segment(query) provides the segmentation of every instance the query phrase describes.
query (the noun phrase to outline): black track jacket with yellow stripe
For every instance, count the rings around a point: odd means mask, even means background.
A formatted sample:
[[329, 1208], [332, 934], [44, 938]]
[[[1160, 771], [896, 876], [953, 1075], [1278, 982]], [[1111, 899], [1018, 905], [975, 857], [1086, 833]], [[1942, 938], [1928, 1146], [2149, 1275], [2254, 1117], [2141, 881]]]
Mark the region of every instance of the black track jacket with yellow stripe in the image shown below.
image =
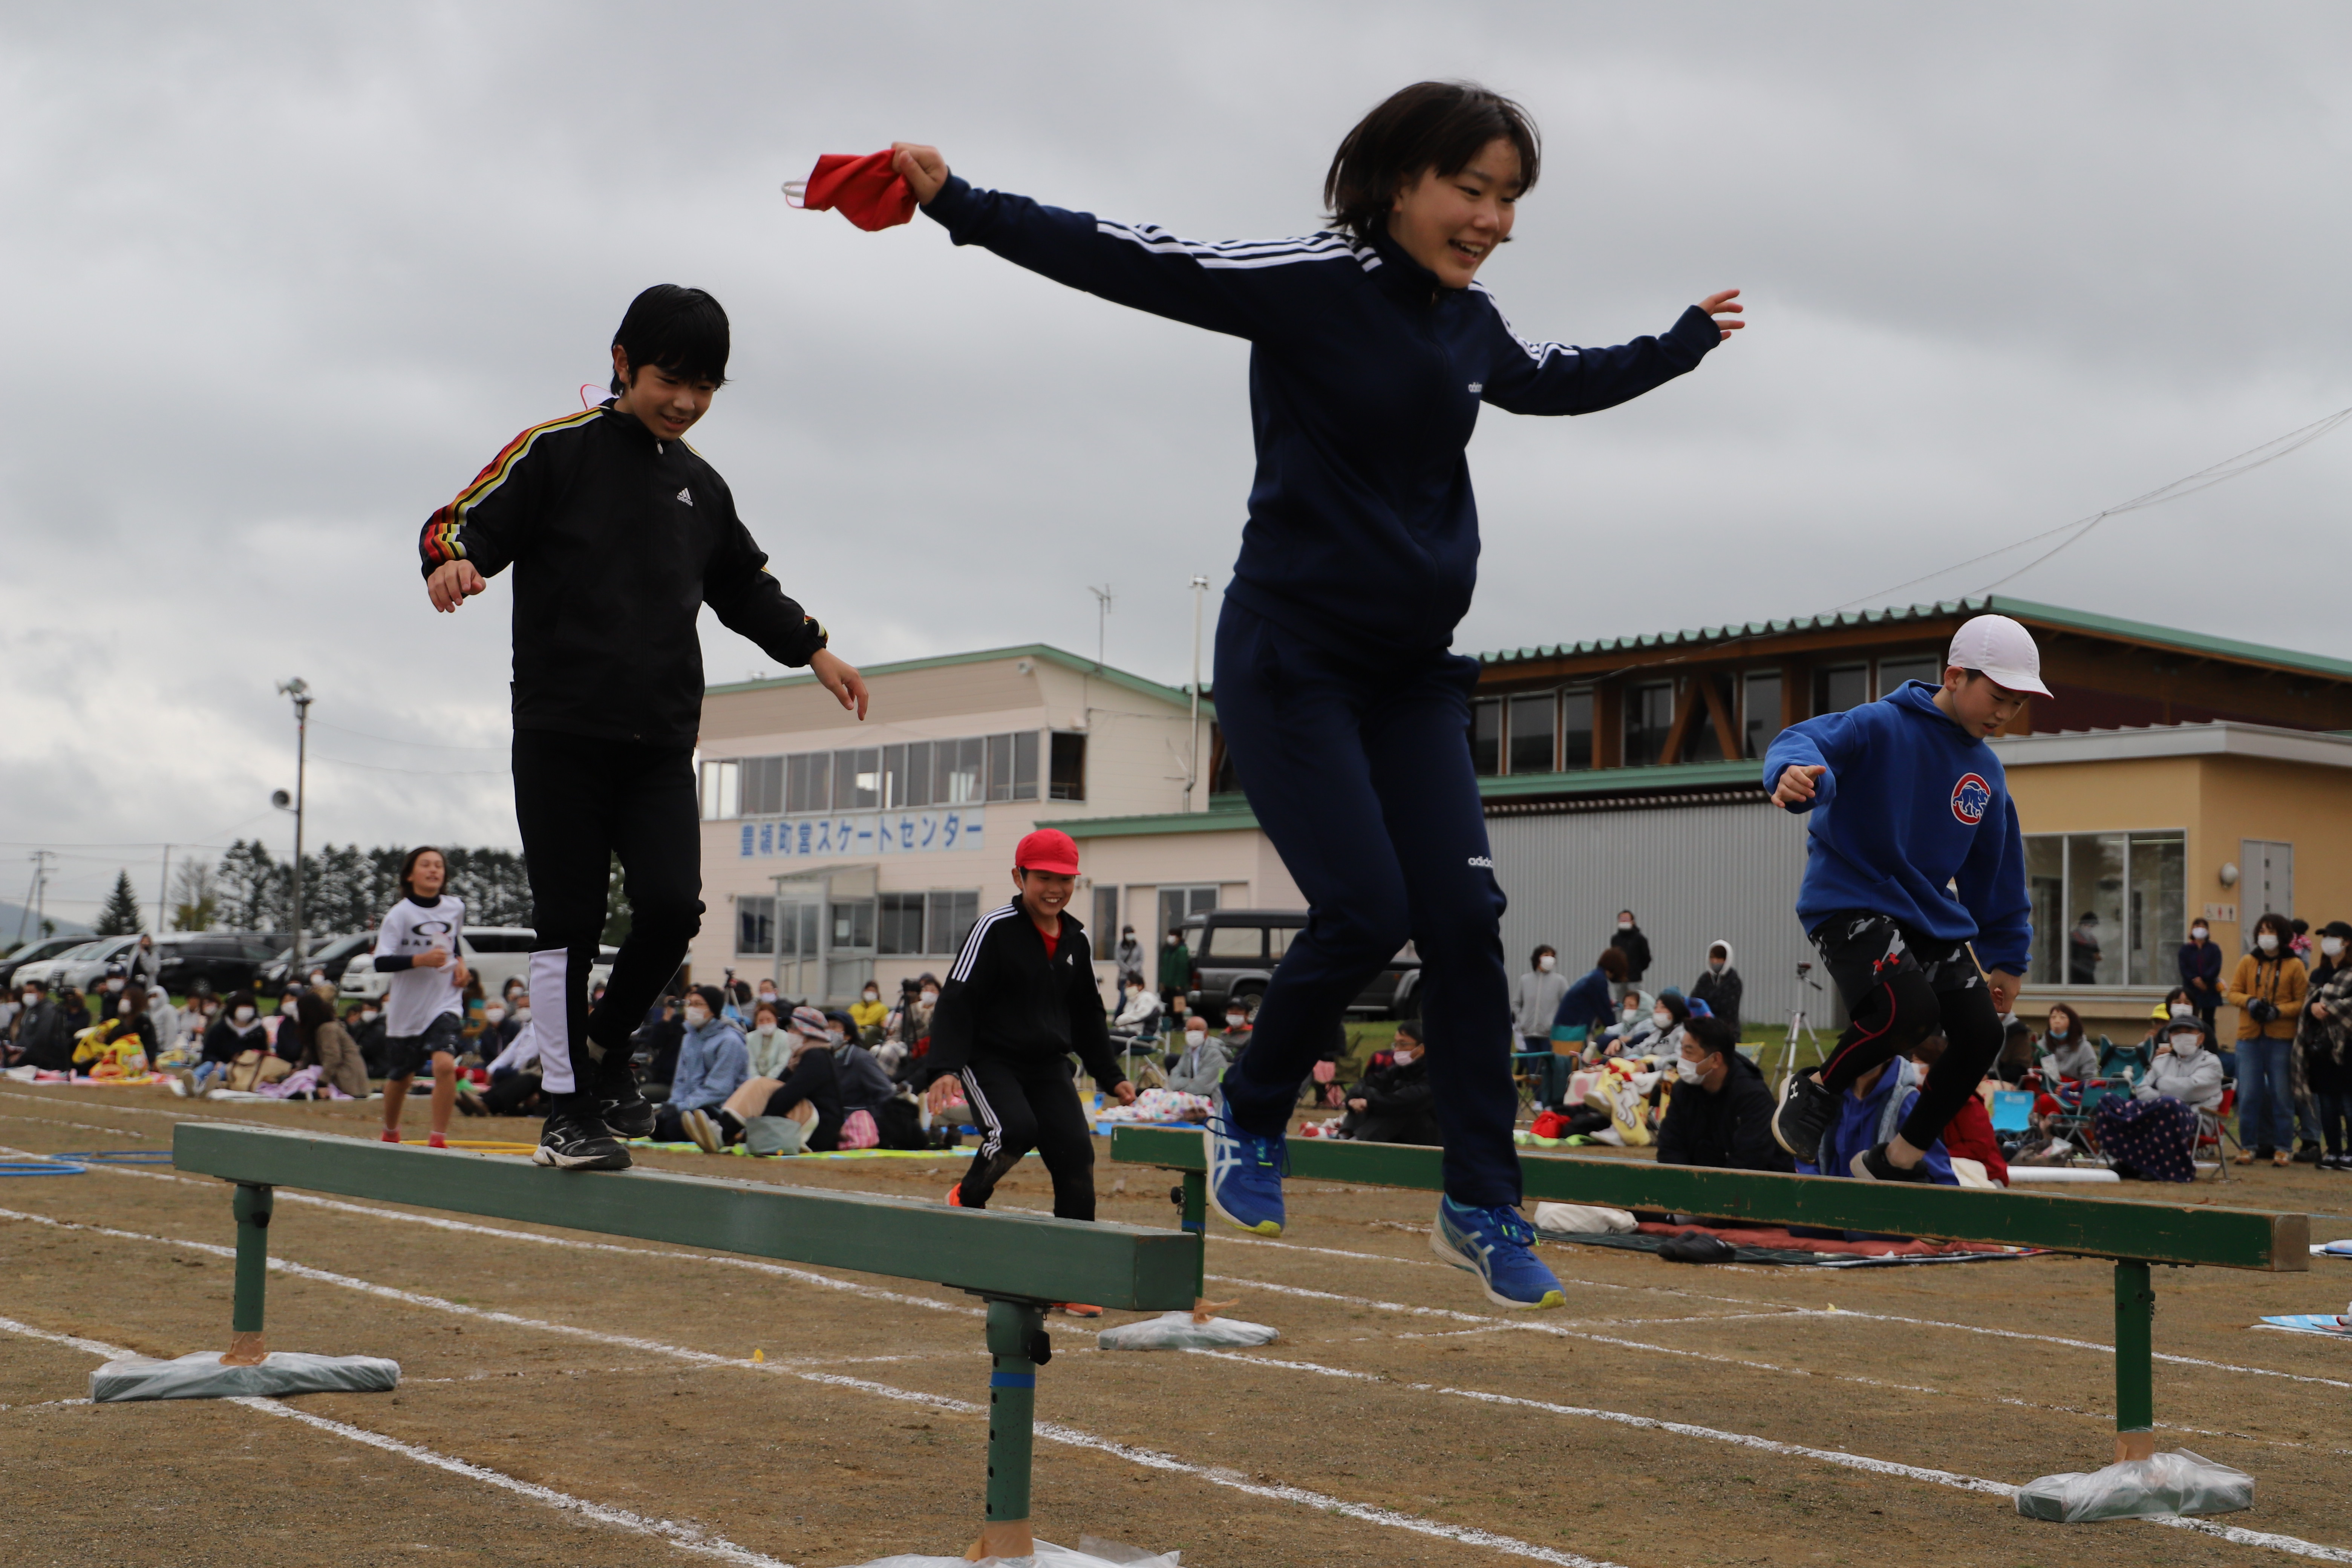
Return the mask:
[[823, 627], [783, 593], [736, 510], [727, 483], [684, 442], [658, 440], [635, 416], [615, 412], [610, 403], [526, 430], [503, 449], [464, 491], [425, 522], [419, 543], [425, 575], [450, 560], [469, 560], [486, 577], [515, 566], [511, 693], [513, 727], [690, 747], [698, 733], [704, 679], [697, 621], [700, 605], [709, 603], [722, 623], [786, 666], [804, 666], [827, 639]]

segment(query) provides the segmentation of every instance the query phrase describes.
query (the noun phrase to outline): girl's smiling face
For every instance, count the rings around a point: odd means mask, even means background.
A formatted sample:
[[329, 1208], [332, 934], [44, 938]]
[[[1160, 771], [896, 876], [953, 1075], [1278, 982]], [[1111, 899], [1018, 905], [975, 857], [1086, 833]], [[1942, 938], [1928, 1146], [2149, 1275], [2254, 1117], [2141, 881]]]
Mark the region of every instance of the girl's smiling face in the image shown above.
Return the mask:
[[1462, 169], [1447, 175], [1430, 168], [1399, 190], [1389, 220], [1389, 232], [1410, 257], [1433, 272], [1446, 288], [1466, 289], [1483, 262], [1509, 237], [1521, 182], [1521, 165], [1517, 149], [1508, 138], [1496, 138]]

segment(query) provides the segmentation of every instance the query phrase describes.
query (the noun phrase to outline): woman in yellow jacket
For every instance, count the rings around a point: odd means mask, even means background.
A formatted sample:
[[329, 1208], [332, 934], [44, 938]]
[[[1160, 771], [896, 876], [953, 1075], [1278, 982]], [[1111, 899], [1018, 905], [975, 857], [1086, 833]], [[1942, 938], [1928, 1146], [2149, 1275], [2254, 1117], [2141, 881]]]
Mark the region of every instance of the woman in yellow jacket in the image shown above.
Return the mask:
[[2308, 983], [2306, 967], [2292, 952], [2293, 930], [2285, 916], [2265, 912], [2256, 921], [2254, 949], [2241, 958], [2225, 991], [2227, 1001], [2240, 1010], [2236, 1049], [2241, 1149], [2235, 1160], [2242, 1165], [2266, 1156], [2281, 1168], [2291, 1164], [2295, 1112], [2292, 1089], [2292, 1051]]

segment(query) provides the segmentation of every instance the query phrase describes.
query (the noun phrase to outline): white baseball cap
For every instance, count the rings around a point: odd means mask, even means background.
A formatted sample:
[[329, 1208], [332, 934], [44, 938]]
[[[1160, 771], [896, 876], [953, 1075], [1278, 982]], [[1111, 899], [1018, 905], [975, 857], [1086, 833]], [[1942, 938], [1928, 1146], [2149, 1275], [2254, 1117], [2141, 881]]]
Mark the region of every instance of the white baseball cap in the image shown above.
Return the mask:
[[2052, 695], [2040, 678], [2040, 654], [2030, 632], [2022, 624], [2007, 616], [1989, 614], [1972, 617], [1958, 629], [1949, 647], [1946, 666], [1978, 671], [2007, 689], [2046, 697]]

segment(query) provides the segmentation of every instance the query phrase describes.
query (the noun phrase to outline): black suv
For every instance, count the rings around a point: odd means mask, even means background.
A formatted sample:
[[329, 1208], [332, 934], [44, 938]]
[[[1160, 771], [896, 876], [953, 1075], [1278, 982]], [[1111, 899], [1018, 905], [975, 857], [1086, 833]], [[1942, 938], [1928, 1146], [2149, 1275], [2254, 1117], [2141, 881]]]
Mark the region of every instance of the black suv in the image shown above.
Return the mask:
[[[1246, 997], [1254, 1007], [1263, 995], [1276, 963], [1308, 919], [1305, 910], [1215, 910], [1188, 920], [1182, 927], [1194, 966], [1194, 985], [1188, 995], [1188, 1005], [1214, 1018], [1221, 1017], [1230, 998]], [[1419, 1015], [1419, 960], [1410, 942], [1350, 1005], [1348, 1011], [1413, 1018]]]
[[215, 993], [224, 995], [253, 986], [258, 967], [286, 949], [290, 938], [273, 934], [213, 931], [199, 933], [171, 933], [156, 940], [160, 982], [170, 994], [185, 994], [201, 979]]

